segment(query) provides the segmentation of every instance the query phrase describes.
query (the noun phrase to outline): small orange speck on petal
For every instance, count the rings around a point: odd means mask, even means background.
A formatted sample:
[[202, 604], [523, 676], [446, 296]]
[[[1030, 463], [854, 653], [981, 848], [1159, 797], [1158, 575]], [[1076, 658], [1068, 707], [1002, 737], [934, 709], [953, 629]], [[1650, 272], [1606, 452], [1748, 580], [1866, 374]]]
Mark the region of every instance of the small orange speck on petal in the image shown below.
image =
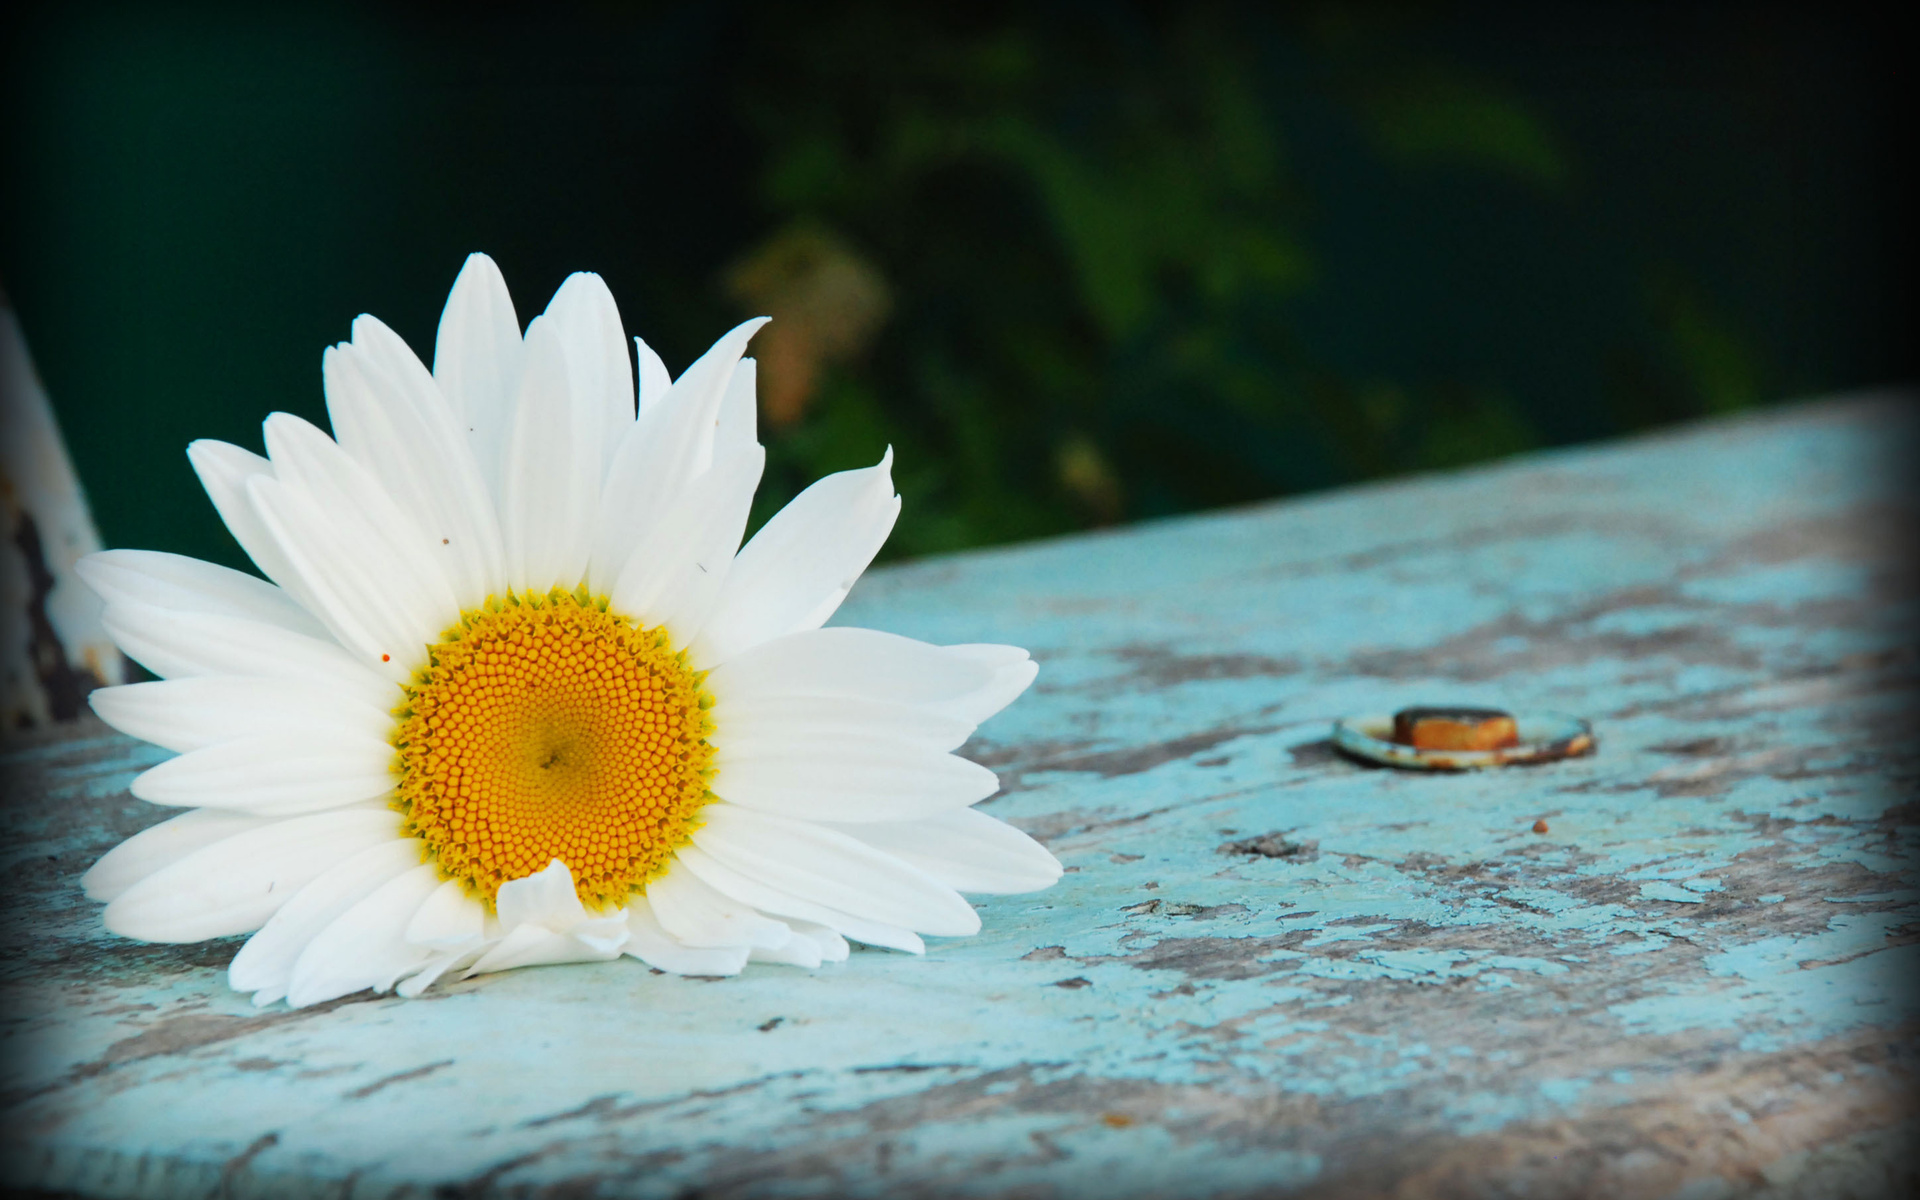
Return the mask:
[[391, 659], [391, 655], [384, 653], [381, 656], [381, 662], [389, 662]]

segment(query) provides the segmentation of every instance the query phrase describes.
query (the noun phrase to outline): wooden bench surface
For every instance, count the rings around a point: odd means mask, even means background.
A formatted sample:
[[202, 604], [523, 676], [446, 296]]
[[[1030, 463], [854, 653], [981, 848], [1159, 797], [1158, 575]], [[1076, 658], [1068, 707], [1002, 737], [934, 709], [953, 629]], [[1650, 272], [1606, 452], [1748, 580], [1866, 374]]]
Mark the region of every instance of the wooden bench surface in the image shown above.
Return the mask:
[[[834, 1195], [1779, 1195], [1898, 1194], [1914, 1182], [1916, 733], [1915, 415], [1909, 399], [1883, 395], [1809, 405], [1648, 438], [1234, 511], [877, 570], [837, 619], [937, 641], [1022, 643], [1043, 664], [1039, 683], [971, 744], [1005, 786], [985, 807], [1046, 841], [1070, 872], [1050, 892], [981, 899], [982, 935], [932, 944], [924, 959], [873, 951], [816, 972], [762, 965], [728, 981], [663, 977], [633, 962], [518, 971], [439, 988], [415, 1002], [364, 994], [306, 1010], [255, 1009], [223, 980], [237, 942], [152, 947], [107, 936], [76, 878], [107, 847], [164, 814], [128, 796], [130, 777], [165, 755], [92, 723], [14, 740], [7, 755], [3, 1184], [99, 1196]], [[1329, 748], [1333, 718], [1427, 701], [1478, 702], [1591, 717], [1601, 740], [1593, 758], [1478, 774], [1422, 774], [1359, 766]]]

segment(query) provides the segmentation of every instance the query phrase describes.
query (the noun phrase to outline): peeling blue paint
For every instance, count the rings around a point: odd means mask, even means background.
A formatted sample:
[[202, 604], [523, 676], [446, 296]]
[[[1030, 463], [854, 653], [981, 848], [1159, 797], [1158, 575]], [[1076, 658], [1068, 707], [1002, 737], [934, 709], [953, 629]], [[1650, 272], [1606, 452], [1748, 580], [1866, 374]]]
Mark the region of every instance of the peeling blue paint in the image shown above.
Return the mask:
[[[413, 1002], [364, 997], [320, 1011], [254, 1010], [220, 978], [228, 948], [141, 948], [105, 936], [73, 881], [94, 854], [157, 815], [124, 795], [130, 777], [164, 755], [117, 738], [90, 736], [11, 752], [35, 791], [4, 854], [26, 898], [0, 921], [11, 937], [6, 1181], [111, 1195], [276, 1194], [297, 1178], [369, 1198], [443, 1182], [665, 1196], [698, 1184], [808, 1194], [884, 1193], [935, 1180], [978, 1194], [1102, 1183], [1115, 1195], [1227, 1193], [1374, 1178], [1401, 1150], [1509, 1138], [1548, 1118], [1667, 1121], [1671, 1081], [1791, 1052], [1834, 1064], [1833, 1104], [1878, 1083], [1870, 1050], [1915, 1018], [1914, 818], [1896, 772], [1914, 688], [1910, 598], [1886, 581], [1915, 509], [1887, 464], [1902, 410], [1844, 405], [1248, 510], [891, 568], [866, 579], [840, 619], [944, 642], [1014, 640], [1042, 661], [1040, 684], [972, 744], [1006, 786], [985, 808], [1044, 839], [1070, 870], [1047, 894], [979, 899], [981, 936], [931, 945], [924, 959], [871, 951], [815, 973], [765, 966], [724, 982], [659, 977], [630, 963], [531, 970], [455, 985]], [[1434, 700], [1578, 712], [1597, 723], [1595, 757], [1467, 776], [1411, 774], [1354, 765], [1326, 746], [1335, 716]]]

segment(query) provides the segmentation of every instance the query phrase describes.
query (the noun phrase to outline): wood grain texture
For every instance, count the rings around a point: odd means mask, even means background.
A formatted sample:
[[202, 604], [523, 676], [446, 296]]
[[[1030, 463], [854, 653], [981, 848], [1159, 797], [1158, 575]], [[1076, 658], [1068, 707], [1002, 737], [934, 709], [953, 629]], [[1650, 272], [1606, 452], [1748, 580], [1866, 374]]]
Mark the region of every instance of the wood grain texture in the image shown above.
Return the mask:
[[[1859, 1197], [1907, 1194], [1915, 1177], [1916, 730], [1915, 407], [1902, 397], [1867, 397], [1257, 508], [891, 568], [869, 576], [839, 619], [943, 642], [1016, 641], [1043, 663], [1039, 684], [970, 745], [1005, 783], [986, 808], [1046, 840], [1070, 871], [1049, 893], [981, 900], [982, 935], [933, 944], [924, 958], [869, 951], [821, 971], [755, 966], [737, 980], [680, 980], [625, 962], [521, 971], [441, 988], [414, 1002], [362, 995], [307, 1010], [255, 1009], [223, 983], [235, 942], [156, 948], [107, 937], [75, 879], [100, 852], [161, 814], [127, 796], [127, 780], [163, 755], [91, 724], [11, 748], [3, 981], [7, 1007], [2, 1182], [102, 1196], [1245, 1195]], [[1359, 766], [1328, 748], [1333, 718], [1422, 702], [1565, 710], [1596, 722], [1595, 757], [1481, 774], [1425, 775]]]

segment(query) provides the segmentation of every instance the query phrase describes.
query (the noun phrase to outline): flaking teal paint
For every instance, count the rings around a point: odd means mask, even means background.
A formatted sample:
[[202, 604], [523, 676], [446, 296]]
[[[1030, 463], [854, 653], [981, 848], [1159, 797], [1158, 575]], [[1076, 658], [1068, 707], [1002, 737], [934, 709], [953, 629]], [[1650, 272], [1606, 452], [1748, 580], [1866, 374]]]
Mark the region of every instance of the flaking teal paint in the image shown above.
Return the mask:
[[[984, 1194], [1105, 1181], [1109, 1194], [1186, 1195], [1337, 1182], [1362, 1167], [1369, 1139], [1496, 1137], [1532, 1120], [1591, 1115], [1657, 1097], [1683, 1052], [1763, 1055], [1915, 1019], [1912, 852], [1889, 729], [1912, 707], [1912, 593], [1889, 591], [1885, 528], [1914, 516], [1892, 456], [1912, 437], [1912, 407], [1883, 399], [1826, 406], [1253, 509], [895, 567], [869, 576], [838, 619], [942, 642], [1017, 641], [1043, 664], [1035, 691], [984, 728], [972, 747], [1007, 785], [985, 808], [1043, 837], [1070, 869], [1048, 893], [980, 899], [981, 936], [933, 943], [924, 959], [871, 951], [815, 972], [756, 966], [734, 981], [678, 980], [625, 963], [519, 971], [442, 989], [417, 1002], [365, 997], [318, 1012], [259, 1011], [225, 989], [217, 952], [143, 948], [105, 936], [74, 882], [89, 858], [154, 815], [124, 795], [128, 779], [163, 755], [120, 738], [89, 736], [14, 751], [12, 767], [37, 790], [19, 810], [8, 868], [25, 882], [11, 924], [8, 1181], [112, 1195], [291, 1194], [383, 1196], [454, 1180], [662, 1196], [699, 1183], [817, 1194], [883, 1192], [917, 1179]], [[1603, 739], [1596, 757], [1452, 777], [1361, 768], [1324, 749], [1335, 716], [1423, 701], [1497, 704], [1588, 715]], [[1277, 831], [1303, 849], [1289, 858], [1224, 853], [1228, 842]]]

